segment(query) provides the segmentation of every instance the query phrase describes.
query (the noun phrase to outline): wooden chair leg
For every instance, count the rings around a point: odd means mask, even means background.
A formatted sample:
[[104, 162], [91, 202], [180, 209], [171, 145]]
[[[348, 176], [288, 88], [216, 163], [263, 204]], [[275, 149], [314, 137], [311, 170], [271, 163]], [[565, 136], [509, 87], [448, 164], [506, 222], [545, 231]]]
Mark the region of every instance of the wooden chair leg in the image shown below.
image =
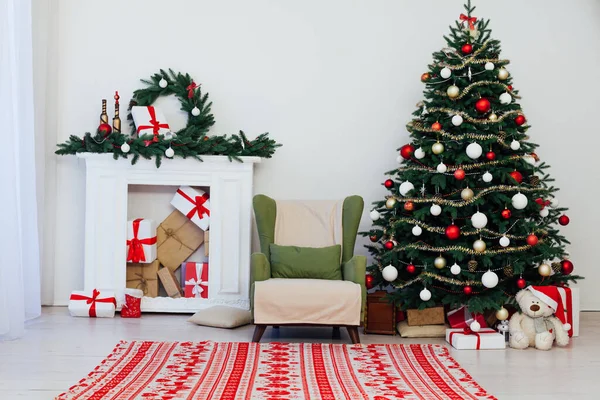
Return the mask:
[[254, 332], [252, 341], [256, 343], [260, 342], [260, 340], [265, 331], [267, 326], [265, 325], [255, 325], [255, 330]]
[[360, 340], [357, 326], [347, 326], [346, 328], [353, 344], [359, 344], [360, 342]]

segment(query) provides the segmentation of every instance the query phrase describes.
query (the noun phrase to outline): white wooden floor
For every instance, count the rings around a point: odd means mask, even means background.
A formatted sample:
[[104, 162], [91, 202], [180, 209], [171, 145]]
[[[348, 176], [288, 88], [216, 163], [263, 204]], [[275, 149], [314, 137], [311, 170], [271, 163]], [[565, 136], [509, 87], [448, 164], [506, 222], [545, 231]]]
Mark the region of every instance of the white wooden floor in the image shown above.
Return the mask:
[[[44, 308], [42, 317], [32, 322], [24, 339], [11, 342], [0, 342], [0, 400], [23, 399], [51, 399], [85, 376], [110, 352], [119, 340], [194, 341], [206, 340], [223, 341], [250, 341], [254, 327], [248, 326], [232, 330], [199, 327], [186, 322], [187, 315], [144, 314], [141, 319], [101, 319], [71, 318], [64, 307]], [[547, 352], [530, 349], [522, 351], [517, 350], [465, 351], [451, 350], [453, 357], [487, 390], [501, 399], [600, 399], [600, 313], [582, 313], [581, 322], [582, 335], [574, 340], [568, 348], [561, 349], [557, 348]], [[262, 341], [317, 342], [349, 342], [347, 333], [343, 330], [341, 340], [332, 340], [330, 328], [284, 328], [279, 329], [279, 337], [269, 327]], [[378, 335], [361, 335], [362, 343], [446, 343], [440, 339], [419, 339], [407, 340], [397, 337]]]

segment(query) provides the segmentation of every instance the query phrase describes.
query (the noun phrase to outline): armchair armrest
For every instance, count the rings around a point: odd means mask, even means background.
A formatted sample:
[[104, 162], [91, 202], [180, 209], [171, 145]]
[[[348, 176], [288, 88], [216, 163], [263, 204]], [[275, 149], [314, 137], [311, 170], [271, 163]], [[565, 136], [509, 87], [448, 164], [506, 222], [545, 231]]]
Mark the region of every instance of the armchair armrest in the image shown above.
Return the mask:
[[253, 317], [254, 302], [255, 282], [267, 280], [271, 278], [271, 272], [270, 263], [267, 257], [264, 253], [252, 253], [250, 262], [251, 261], [250, 265], [251, 269], [251, 277], [250, 300], [250, 309]]
[[342, 269], [343, 279], [346, 281], [350, 281], [359, 284], [361, 287], [362, 298], [361, 317], [362, 322], [364, 318], [364, 313], [366, 305], [366, 298], [367, 294], [365, 282], [366, 268], [367, 260], [365, 256], [355, 255], [347, 262], [342, 265]]

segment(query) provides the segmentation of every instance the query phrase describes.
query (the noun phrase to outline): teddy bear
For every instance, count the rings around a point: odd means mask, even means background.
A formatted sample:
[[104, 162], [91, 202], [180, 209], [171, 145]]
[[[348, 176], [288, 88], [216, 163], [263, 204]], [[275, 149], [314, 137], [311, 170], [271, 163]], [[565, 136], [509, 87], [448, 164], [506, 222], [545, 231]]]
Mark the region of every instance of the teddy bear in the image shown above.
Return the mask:
[[530, 286], [516, 293], [516, 300], [521, 310], [510, 318], [509, 325], [510, 338], [509, 343], [510, 347], [517, 349], [525, 349], [531, 346], [541, 350], [550, 350], [555, 339], [558, 346], [563, 347], [569, 345], [569, 337], [568, 332], [571, 328], [570, 324], [565, 323], [566, 317], [560, 293], [556, 286]]

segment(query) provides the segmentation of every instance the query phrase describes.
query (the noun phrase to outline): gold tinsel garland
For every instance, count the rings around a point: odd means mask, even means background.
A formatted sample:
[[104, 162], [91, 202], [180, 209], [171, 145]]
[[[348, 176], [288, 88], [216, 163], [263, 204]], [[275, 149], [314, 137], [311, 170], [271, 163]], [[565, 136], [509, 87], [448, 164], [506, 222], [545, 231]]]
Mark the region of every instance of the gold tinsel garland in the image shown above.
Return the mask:
[[[461, 93], [456, 97], [450, 99], [454, 101], [462, 99], [465, 96], [474, 88], [481, 86], [490, 85], [498, 85], [502, 87], [507, 91], [509, 91], [508, 85], [500, 82], [492, 81], [479, 81], [471, 84], [464, 88]], [[449, 97], [446, 91], [436, 90], [434, 93], [437, 95], [442, 96]], [[515, 95], [514, 95], [512, 96], [516, 98], [521, 98]]]
[[399, 202], [406, 202], [410, 201], [414, 203], [434, 203], [439, 205], [443, 205], [457, 207], [462, 207], [470, 205], [480, 198], [489, 193], [502, 191], [515, 192], [533, 192], [548, 191], [547, 189], [519, 187], [504, 185], [498, 185], [493, 187], [485, 188], [469, 200], [453, 201], [437, 197], [427, 198], [409, 198], [397, 196], [389, 196], [386, 198], [393, 198]]
[[[450, 108], [444, 108], [432, 107], [427, 109], [429, 113], [438, 112], [447, 113], [450, 115], [460, 115], [466, 121], [471, 123], [476, 124], [490, 125], [499, 123], [509, 116], [513, 114], [518, 114], [522, 112], [521, 110], [511, 110], [506, 112], [495, 120], [493, 121], [486, 119], [480, 119], [472, 118], [468, 113], [461, 111], [454, 110]], [[514, 95], [514, 97], [519, 98]]]
[[[429, 245], [409, 244], [401, 247], [394, 247], [393, 251], [399, 252], [400, 251], [404, 251], [410, 249], [414, 249], [431, 252], [440, 253], [454, 251], [458, 251], [466, 254], [479, 256], [503, 254], [521, 252], [531, 249], [533, 246], [527, 245], [514, 247], [510, 247], [493, 250], [486, 250], [481, 253], [469, 248], [461, 246], [454, 246], [434, 247]], [[539, 245], [545, 241], [541, 239], [538, 242]]]
[[[505, 236], [511, 239], [520, 240], [525, 240], [528, 236], [521, 236], [513, 235], [506, 233], [501, 233], [485, 228], [483, 229], [478, 229], [470, 231], [465, 231], [461, 230], [461, 236], [467, 236], [480, 235], [483, 233], [500, 237]], [[422, 222], [412, 218], [399, 218], [394, 221], [394, 226], [397, 223], [405, 223], [413, 225], [417, 225], [427, 230], [427, 231], [441, 234], [445, 234], [446, 228], [442, 227], [434, 227]], [[534, 229], [533, 233], [534, 232], [546, 235], [547, 231], [540, 229]]]
[[481, 45], [475, 52], [466, 59], [456, 51], [455, 54], [461, 58], [466, 60], [462, 64], [458, 65], [452, 65], [442, 62], [435, 64], [440, 67], [446, 67], [452, 70], [462, 69], [470, 64], [484, 64], [488, 62], [492, 62], [496, 64], [501, 63], [506, 65], [510, 63], [510, 60], [488, 59], [475, 59], [480, 54], [488, 47], [489, 40]]
[[[427, 133], [433, 133], [436, 135], [442, 136], [449, 139], [459, 141], [463, 141], [464, 139], [479, 140], [485, 140], [494, 139], [501, 145], [507, 149], [511, 146], [505, 142], [506, 134], [502, 131], [497, 134], [480, 134], [470, 133], [462, 134], [458, 135], [452, 134], [443, 130], [436, 131], [430, 128], [425, 127], [422, 123], [413, 121], [412, 123], [407, 125], [409, 132], [415, 131]], [[509, 112], [508, 114], [513, 112]]]
[[458, 286], [483, 286], [483, 283], [479, 280], [472, 280], [462, 281], [455, 279], [442, 276], [426, 271], [425, 271], [420, 274], [426, 276], [441, 282]]
[[[487, 167], [497, 165], [508, 164], [515, 160], [521, 159], [529, 156], [526, 155], [512, 155], [505, 159], [501, 160], [488, 161], [484, 162], [462, 165], [458, 166], [452, 165], [446, 165], [447, 169], [447, 172], [451, 172], [455, 171], [460, 168], [466, 171], [477, 169], [483, 167]], [[437, 173], [437, 169], [435, 168], [424, 166], [416, 166], [414, 167], [402, 167], [398, 168], [398, 172], [415, 171], [425, 171], [435, 173]]]

